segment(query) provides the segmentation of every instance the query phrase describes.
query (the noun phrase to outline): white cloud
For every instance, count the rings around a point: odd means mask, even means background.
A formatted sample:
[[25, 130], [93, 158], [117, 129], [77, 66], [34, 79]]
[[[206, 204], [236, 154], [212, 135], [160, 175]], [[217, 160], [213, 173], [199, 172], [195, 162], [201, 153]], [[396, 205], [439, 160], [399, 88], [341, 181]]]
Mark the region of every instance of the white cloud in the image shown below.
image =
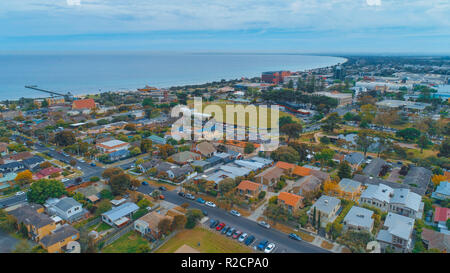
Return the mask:
[[366, 0], [367, 4], [370, 6], [381, 6], [381, 0]]

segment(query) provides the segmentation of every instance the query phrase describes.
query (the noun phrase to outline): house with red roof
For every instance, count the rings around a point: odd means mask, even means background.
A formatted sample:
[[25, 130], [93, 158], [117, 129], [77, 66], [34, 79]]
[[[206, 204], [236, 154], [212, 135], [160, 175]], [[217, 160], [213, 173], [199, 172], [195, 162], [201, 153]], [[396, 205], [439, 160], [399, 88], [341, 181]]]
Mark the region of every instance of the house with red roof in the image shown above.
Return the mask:
[[57, 173], [61, 173], [62, 171], [62, 169], [58, 168], [52, 166], [41, 170], [33, 175], [33, 179], [36, 180], [43, 179], [47, 179], [53, 174]]
[[445, 233], [449, 234], [446, 222], [450, 217], [450, 208], [446, 208], [437, 206], [435, 208], [433, 221], [437, 224], [437, 226], [441, 232], [445, 232]]
[[237, 193], [246, 197], [253, 198], [257, 198], [262, 189], [262, 185], [258, 183], [253, 182], [246, 180], [244, 181], [243, 181], [236, 187], [236, 191]]
[[72, 105], [72, 109], [75, 110], [87, 109], [91, 109], [91, 110], [95, 108], [96, 106], [95, 101], [92, 99], [80, 99], [82, 100], [77, 100], [73, 101]]
[[299, 209], [303, 207], [303, 200], [304, 198], [302, 196], [286, 192], [281, 192], [278, 196], [278, 204], [282, 205], [286, 209], [291, 213], [294, 213]]

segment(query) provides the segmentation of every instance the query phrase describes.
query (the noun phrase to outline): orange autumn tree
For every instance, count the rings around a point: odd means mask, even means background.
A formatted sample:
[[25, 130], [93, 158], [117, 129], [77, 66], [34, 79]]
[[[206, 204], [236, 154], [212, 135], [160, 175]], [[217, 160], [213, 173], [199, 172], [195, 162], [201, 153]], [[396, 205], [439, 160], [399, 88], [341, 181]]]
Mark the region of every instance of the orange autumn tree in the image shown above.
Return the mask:
[[323, 188], [324, 193], [328, 194], [326, 195], [336, 196], [340, 196], [341, 192], [340, 188], [337, 182], [329, 180], [324, 183]]
[[20, 185], [22, 185], [30, 183], [32, 180], [32, 172], [28, 170], [24, 170], [26, 171], [19, 172], [16, 177], [15, 180], [16, 183]]
[[447, 179], [447, 177], [443, 175], [435, 175], [432, 177], [432, 181], [435, 186], [437, 186], [441, 183], [440, 182], [448, 180]]

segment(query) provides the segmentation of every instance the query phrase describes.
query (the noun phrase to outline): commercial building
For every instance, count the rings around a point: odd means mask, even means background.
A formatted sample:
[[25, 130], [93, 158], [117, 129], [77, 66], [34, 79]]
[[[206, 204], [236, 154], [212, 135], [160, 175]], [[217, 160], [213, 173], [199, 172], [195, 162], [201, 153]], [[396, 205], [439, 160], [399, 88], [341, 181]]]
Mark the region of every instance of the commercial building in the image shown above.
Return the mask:
[[344, 106], [350, 104], [352, 104], [353, 101], [352, 94], [348, 93], [329, 92], [317, 92], [313, 94], [315, 95], [319, 95], [324, 96], [338, 100], [338, 106]]
[[292, 73], [289, 71], [271, 71], [269, 72], [263, 72], [261, 78], [262, 82], [269, 83], [278, 84], [283, 82], [284, 77], [288, 76]]

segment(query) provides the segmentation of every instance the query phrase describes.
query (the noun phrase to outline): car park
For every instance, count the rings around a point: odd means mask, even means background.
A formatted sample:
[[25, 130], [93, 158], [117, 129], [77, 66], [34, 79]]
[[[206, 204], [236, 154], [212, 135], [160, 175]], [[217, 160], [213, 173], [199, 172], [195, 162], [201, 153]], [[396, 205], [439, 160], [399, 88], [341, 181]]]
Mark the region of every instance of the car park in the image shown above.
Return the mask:
[[243, 233], [240, 231], [235, 231], [235, 232], [232, 236], [233, 240], [234, 239], [240, 238], [238, 237]]
[[205, 206], [206, 205], [210, 207], [214, 207], [212, 208], [216, 207], [216, 204], [212, 202], [208, 201], [209, 202], [205, 202]]
[[231, 214], [235, 216], [239, 216], [238, 217], [242, 215], [239, 213], [239, 212], [235, 210], [231, 210], [230, 213]]
[[202, 198], [198, 198], [196, 201], [201, 204], [205, 204], [203, 203], [207, 202], [203, 199]]
[[270, 243], [265, 247], [264, 251], [265, 253], [269, 253], [273, 252], [274, 248], [275, 248], [275, 244], [274, 243]]
[[270, 228], [270, 225], [264, 221], [261, 221], [257, 223], [259, 224], [259, 225], [268, 229]]
[[239, 236], [238, 241], [240, 242], [244, 242], [248, 236], [248, 234], [247, 233], [243, 233]]
[[228, 237], [232, 236], [233, 234], [236, 230], [235, 228], [230, 228], [226, 234]]
[[301, 237], [294, 233], [290, 233], [292, 234], [289, 234], [289, 238], [294, 239], [292, 240], [302, 241]]
[[216, 228], [217, 231], [221, 231], [225, 226], [225, 222], [224, 224], [223, 222], [219, 224]]
[[268, 240], [263, 240], [257, 245], [257, 249], [262, 251], [262, 250], [266, 249], [265, 248], [268, 244], [269, 243]]
[[254, 242], [255, 238], [252, 234], [251, 236], [247, 237], [247, 239], [245, 241], [245, 245], [249, 246], [251, 244]]

